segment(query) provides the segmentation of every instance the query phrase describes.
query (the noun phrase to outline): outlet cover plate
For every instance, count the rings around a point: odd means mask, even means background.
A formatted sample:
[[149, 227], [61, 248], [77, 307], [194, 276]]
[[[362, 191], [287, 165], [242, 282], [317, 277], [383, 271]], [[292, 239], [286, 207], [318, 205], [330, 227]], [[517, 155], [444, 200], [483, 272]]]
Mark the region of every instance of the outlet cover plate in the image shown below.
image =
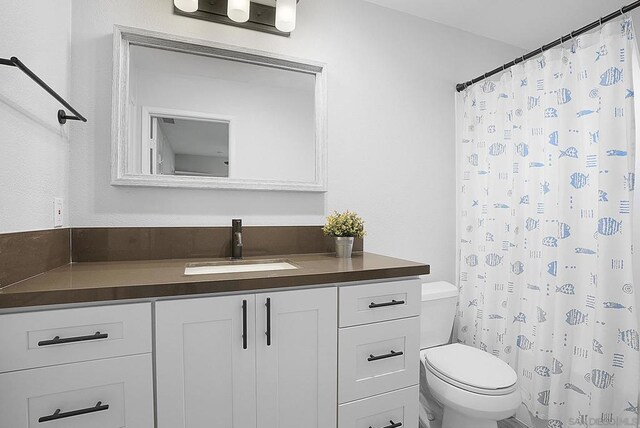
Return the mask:
[[59, 228], [63, 226], [63, 219], [64, 215], [63, 208], [63, 199], [61, 198], [55, 198], [54, 201], [54, 226], [55, 228]]

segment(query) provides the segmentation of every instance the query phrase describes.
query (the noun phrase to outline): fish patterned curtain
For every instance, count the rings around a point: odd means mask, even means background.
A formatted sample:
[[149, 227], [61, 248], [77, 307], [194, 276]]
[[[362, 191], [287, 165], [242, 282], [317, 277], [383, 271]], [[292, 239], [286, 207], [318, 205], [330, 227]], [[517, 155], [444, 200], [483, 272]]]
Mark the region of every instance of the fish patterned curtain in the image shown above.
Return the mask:
[[636, 60], [637, 49], [631, 18], [614, 22], [511, 69], [497, 81], [484, 81], [465, 90], [461, 133], [460, 256], [459, 286], [460, 290], [456, 326], [458, 340], [491, 353], [507, 362], [517, 373], [524, 404], [534, 416], [547, 420], [549, 428], [604, 425], [633, 426], [638, 413], [639, 355], [638, 308], [634, 307], [634, 282], [632, 276], [632, 197], [634, 186], [635, 111], [631, 60]]

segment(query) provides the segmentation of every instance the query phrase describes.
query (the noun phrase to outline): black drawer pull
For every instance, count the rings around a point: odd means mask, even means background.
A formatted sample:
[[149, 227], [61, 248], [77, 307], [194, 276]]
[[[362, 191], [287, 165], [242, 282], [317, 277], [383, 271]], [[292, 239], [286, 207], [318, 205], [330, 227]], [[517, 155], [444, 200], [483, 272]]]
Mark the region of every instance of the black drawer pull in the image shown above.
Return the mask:
[[108, 410], [110, 405], [104, 404], [100, 401], [98, 401], [95, 406], [83, 409], [66, 412], [61, 412], [61, 409], [56, 409], [56, 411], [51, 415], [40, 417], [38, 420], [39, 423], [72, 417], [85, 414]]
[[53, 339], [40, 341], [38, 342], [38, 346], [45, 346], [52, 345], [69, 343], [102, 339], [108, 338], [108, 334], [97, 331], [96, 333], [92, 335], [80, 336], [64, 338], [60, 338], [59, 336], [55, 336]]
[[[397, 428], [402, 426], [402, 423], [400, 422], [394, 423], [393, 420], [390, 420], [390, 425], [388, 425], [382, 428]], [[371, 426], [369, 426], [369, 428], [374, 428]]]
[[405, 300], [396, 300], [394, 299], [389, 302], [379, 303], [370, 303], [369, 308], [374, 309], [372, 308], [377, 308], [390, 306], [401, 305], [405, 304]]
[[382, 355], [376, 356], [372, 355], [371, 353], [367, 360], [370, 362], [389, 358], [403, 355], [403, 352], [401, 351], [398, 352], [391, 350], [390, 353]]
[[242, 337], [243, 345], [243, 349], [247, 349], [247, 301], [243, 299], [242, 304], [242, 322], [243, 328]]

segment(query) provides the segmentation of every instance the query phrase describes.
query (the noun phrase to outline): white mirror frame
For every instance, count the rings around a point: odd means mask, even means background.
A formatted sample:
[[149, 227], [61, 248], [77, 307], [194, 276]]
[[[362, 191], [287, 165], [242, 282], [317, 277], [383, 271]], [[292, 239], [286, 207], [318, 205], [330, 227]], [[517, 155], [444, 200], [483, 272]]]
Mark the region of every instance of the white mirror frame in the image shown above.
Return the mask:
[[[325, 64], [292, 58], [255, 50], [146, 30], [114, 25], [113, 46], [112, 133], [112, 175], [111, 184], [121, 186], [171, 187], [184, 188], [257, 190], [316, 192], [327, 192], [327, 81]], [[311, 74], [315, 75], [315, 181], [305, 182], [278, 180], [265, 180], [213, 177], [157, 175], [149, 175], [128, 173], [128, 156], [130, 128], [129, 99], [129, 62], [131, 45], [142, 46], [231, 60]]]

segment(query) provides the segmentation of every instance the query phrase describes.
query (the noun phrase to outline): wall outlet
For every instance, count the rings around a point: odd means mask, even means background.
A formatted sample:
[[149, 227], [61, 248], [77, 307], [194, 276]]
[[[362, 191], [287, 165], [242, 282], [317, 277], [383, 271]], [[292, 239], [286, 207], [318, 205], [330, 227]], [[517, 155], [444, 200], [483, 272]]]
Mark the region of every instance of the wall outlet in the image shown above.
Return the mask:
[[63, 226], [63, 199], [61, 198], [55, 198], [54, 201], [54, 226], [55, 228], [59, 228]]

